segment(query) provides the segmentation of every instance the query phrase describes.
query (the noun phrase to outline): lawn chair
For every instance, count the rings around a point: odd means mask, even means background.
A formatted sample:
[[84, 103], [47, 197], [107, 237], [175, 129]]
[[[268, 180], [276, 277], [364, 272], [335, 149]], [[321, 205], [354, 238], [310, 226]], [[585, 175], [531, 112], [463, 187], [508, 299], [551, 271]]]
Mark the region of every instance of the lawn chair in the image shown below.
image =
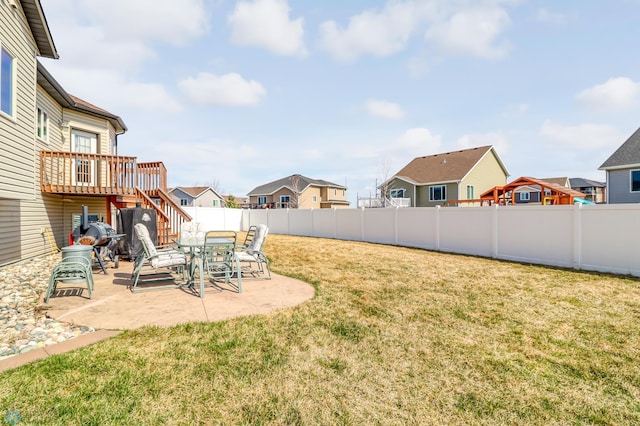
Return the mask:
[[[133, 282], [131, 286], [131, 291], [135, 292], [139, 291], [180, 287], [183, 284], [175, 284], [159, 285], [146, 288], [139, 288], [138, 286], [140, 277], [143, 267], [147, 265], [157, 271], [159, 269], [166, 269], [172, 272], [180, 272], [184, 280], [185, 276], [187, 263], [187, 257], [183, 251], [172, 248], [162, 249], [157, 249], [150, 238], [149, 232], [144, 224], [140, 223], [134, 226], [134, 230], [143, 247], [143, 252], [135, 259], [132, 277]], [[167, 276], [161, 276], [154, 279], [145, 279], [144, 282], [152, 281], [167, 280]]]
[[[237, 235], [235, 231], [208, 231], [205, 235], [205, 243], [203, 249], [203, 255], [204, 267], [208, 276], [214, 280], [224, 279], [225, 283], [231, 284], [232, 278], [236, 277], [236, 286], [238, 293], [242, 293], [242, 275], [240, 272], [240, 264], [235, 254]], [[201, 291], [205, 290], [201, 287]]]
[[[267, 225], [262, 224], [250, 227], [241, 250], [235, 253], [240, 263], [242, 274], [249, 275], [254, 278], [259, 279], [271, 279], [270, 267], [268, 259], [262, 250], [262, 247], [266, 239], [268, 233], [268, 229]], [[261, 277], [264, 273], [266, 268], [267, 277]]]
[[50, 277], [47, 290], [45, 295], [44, 302], [48, 303], [50, 296], [56, 292], [58, 282], [80, 283], [85, 282], [87, 286], [89, 298], [92, 299], [92, 292], [94, 288], [94, 281], [92, 271], [91, 262], [88, 258], [81, 256], [68, 256], [60, 263], [55, 266]]

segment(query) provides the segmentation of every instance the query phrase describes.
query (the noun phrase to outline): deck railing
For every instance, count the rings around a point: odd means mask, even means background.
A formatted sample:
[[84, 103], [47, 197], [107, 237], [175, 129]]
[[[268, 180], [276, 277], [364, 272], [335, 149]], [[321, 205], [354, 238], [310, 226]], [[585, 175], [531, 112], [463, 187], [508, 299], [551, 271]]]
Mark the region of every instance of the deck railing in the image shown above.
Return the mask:
[[70, 152], [52, 151], [42, 150], [40, 157], [40, 169], [41, 191], [47, 193], [80, 194], [123, 195], [135, 195], [136, 187], [145, 190], [165, 189], [167, 184], [166, 169], [163, 163], [159, 162], [149, 163], [137, 163], [136, 157]]

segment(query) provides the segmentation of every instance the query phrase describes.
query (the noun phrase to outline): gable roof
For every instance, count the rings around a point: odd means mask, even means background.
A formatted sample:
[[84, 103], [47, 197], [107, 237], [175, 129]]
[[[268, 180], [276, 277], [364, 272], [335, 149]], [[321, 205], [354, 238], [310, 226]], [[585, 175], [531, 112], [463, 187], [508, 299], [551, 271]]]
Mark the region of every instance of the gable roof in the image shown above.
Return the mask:
[[175, 190], [179, 190], [189, 195], [194, 198], [197, 198], [210, 189], [218, 198], [222, 199], [223, 198], [216, 190], [209, 186], [186, 187], [182, 186], [178, 186], [178, 187], [171, 189], [170, 192], [174, 192]]
[[297, 191], [302, 192], [309, 186], [330, 187], [341, 189], [348, 189], [344, 186], [340, 185], [323, 180], [312, 179], [298, 174], [294, 174], [257, 187], [250, 191], [247, 195], [251, 196], [264, 195], [270, 195], [276, 192], [282, 188], [286, 188], [296, 193], [296, 188], [293, 187], [292, 179], [296, 176], [299, 180]]
[[63, 107], [77, 111], [90, 114], [110, 121], [118, 133], [124, 133], [127, 129], [126, 125], [120, 117], [79, 98], [69, 94], [62, 87], [38, 60], [37, 65], [37, 83], [52, 97]]
[[49, 29], [48, 24], [41, 5], [40, 0], [20, 0], [20, 4], [32, 34], [38, 50], [39, 56], [55, 59], [59, 58], [58, 54]]
[[605, 183], [592, 180], [583, 178], [570, 178], [570, 184], [571, 188], [576, 188], [595, 187], [599, 187], [603, 188], [606, 187]]
[[393, 177], [404, 179], [412, 182], [416, 184], [427, 184], [432, 183], [461, 181], [478, 163], [488, 153], [492, 152], [507, 176], [509, 175], [508, 171], [491, 145], [485, 146], [415, 158], [398, 172]]
[[605, 170], [630, 167], [640, 165], [640, 127], [599, 167], [599, 170]]
[[547, 182], [556, 184], [562, 186], [567, 187], [570, 185], [569, 180], [567, 177], [557, 177], [555, 178], [545, 178], [539, 179], [546, 182]]

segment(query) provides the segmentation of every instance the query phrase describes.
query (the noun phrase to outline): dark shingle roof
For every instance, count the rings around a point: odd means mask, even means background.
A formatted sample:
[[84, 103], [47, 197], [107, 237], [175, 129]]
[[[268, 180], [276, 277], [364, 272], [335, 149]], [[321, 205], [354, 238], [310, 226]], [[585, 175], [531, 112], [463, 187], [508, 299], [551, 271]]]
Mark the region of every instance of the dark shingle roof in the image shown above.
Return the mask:
[[605, 183], [583, 178], [569, 178], [570, 182], [571, 188], [578, 188], [599, 187], [605, 187], [606, 185]]
[[[484, 146], [464, 150], [420, 157], [414, 159], [393, 176], [400, 178], [404, 178], [418, 184], [426, 184], [430, 183], [458, 181], [462, 180], [487, 153], [492, 150], [492, 146]], [[496, 158], [507, 176], [508, 172], [497, 155]]]
[[604, 170], [614, 168], [619, 168], [627, 166], [636, 165], [640, 164], [640, 127], [601, 165], [599, 169]]
[[297, 184], [297, 191], [301, 192], [310, 185], [324, 187], [333, 187], [341, 189], [348, 189], [344, 186], [340, 185], [323, 180], [312, 179], [298, 174], [295, 174], [257, 187], [250, 191], [247, 195], [251, 196], [264, 195], [271, 195], [281, 188], [285, 187], [296, 193], [293, 180], [296, 176], [299, 180]]

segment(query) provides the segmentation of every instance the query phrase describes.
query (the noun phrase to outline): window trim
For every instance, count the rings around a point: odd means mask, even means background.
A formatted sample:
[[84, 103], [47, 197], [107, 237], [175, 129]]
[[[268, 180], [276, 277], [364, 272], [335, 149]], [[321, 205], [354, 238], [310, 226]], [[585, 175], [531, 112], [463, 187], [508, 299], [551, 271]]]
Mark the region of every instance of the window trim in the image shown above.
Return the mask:
[[[0, 44], [0, 116], [3, 116], [14, 121], [17, 119], [17, 107], [16, 103], [17, 93], [17, 77], [18, 57], [3, 45]], [[10, 88], [10, 114], [2, 109], [2, 87], [3, 83], [2, 68], [3, 62], [2, 64], [3, 53], [6, 53], [11, 59], [10, 82], [9, 80]]]
[[[391, 189], [389, 192], [390, 197], [393, 198], [405, 198], [405, 194], [406, 190], [405, 188], [400, 188], [398, 189]], [[397, 195], [400, 193], [401, 193], [401, 195]]]
[[[530, 202], [531, 200], [531, 193], [529, 192], [520, 192], [519, 195], [519, 201], [525, 201]], [[526, 197], [522, 197], [525, 196], [526, 194]]]
[[258, 205], [262, 205], [267, 204], [267, 196], [259, 196], [257, 197], [258, 201]]
[[188, 198], [181, 198], [180, 201], [180, 206], [189, 206], [189, 202]]
[[[629, 183], [630, 193], [640, 193], [640, 169], [634, 169], [629, 171], [629, 179], [630, 179]], [[636, 190], [633, 189], [634, 178], [633, 180], [633, 178], [634, 172], [638, 173], [638, 180], [637, 178], [638, 186]]]
[[[38, 139], [47, 143], [49, 142], [49, 117], [46, 111], [42, 107], [37, 107], [36, 124], [36, 135]], [[41, 135], [41, 129], [44, 130]], [[45, 118], [41, 121], [41, 117]]]
[[[446, 201], [447, 199], [446, 189], [446, 185], [432, 185], [434, 186], [429, 186], [429, 201], [432, 202]], [[437, 199], [434, 198], [434, 193], [437, 187], [441, 190], [441, 198]]]

